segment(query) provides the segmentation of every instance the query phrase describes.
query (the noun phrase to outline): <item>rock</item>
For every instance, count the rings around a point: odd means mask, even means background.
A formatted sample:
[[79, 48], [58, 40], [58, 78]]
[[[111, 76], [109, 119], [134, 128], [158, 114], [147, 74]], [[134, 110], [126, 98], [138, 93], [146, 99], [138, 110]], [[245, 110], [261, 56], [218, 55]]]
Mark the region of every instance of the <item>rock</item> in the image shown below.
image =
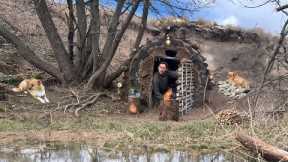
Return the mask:
[[227, 81], [219, 81], [217, 82], [218, 86], [218, 92], [219, 92], [229, 97], [238, 99], [243, 97], [247, 94], [243, 92], [247, 91], [246, 90], [246, 89], [232, 85]]
[[225, 84], [227, 82], [225, 81], [218, 81], [217, 84], [220, 85]]

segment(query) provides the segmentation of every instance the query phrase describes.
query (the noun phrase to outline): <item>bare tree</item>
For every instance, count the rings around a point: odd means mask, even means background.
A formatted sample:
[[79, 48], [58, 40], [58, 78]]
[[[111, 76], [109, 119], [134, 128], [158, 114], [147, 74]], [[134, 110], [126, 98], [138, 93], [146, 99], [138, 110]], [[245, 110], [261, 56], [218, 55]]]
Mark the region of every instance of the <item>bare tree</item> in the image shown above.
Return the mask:
[[[183, 12], [192, 13], [201, 6], [192, 0], [189, 5], [178, 0], [171, 1], [159, 0], [154, 1], [146, 0], [109, 0], [114, 8], [108, 24], [108, 31], [106, 35], [103, 48], [100, 45], [100, 40], [104, 38], [100, 33], [102, 32], [101, 25], [101, 14], [100, 10], [102, 5], [106, 5], [105, 3], [98, 0], [66, 0], [66, 4], [68, 9], [66, 16], [68, 28], [68, 32], [67, 36], [68, 40], [67, 49], [65, 48], [66, 44], [62, 40], [52, 19], [51, 12], [47, 4], [46, 0], [32, 0], [38, 17], [54, 52], [58, 67], [55, 67], [37, 57], [37, 56], [25, 42], [25, 41], [18, 38], [16, 34], [12, 31], [12, 27], [8, 28], [4, 21], [1, 21], [0, 34], [2, 36], [14, 44], [22, 56], [33, 65], [59, 79], [62, 83], [67, 85], [80, 82], [87, 81], [86, 88], [89, 89], [101, 88], [109, 86], [115, 78], [119, 76], [128, 69], [129, 64], [140, 44], [146, 28], [149, 11], [156, 12], [159, 8], [164, 6], [177, 16], [183, 14]], [[123, 37], [136, 13], [141, 15], [141, 23], [139, 26], [138, 33], [131, 51], [130, 57], [115, 71], [108, 75], [107, 71]], [[90, 12], [91, 16], [87, 16], [87, 12]], [[142, 12], [138, 11], [142, 7]]]

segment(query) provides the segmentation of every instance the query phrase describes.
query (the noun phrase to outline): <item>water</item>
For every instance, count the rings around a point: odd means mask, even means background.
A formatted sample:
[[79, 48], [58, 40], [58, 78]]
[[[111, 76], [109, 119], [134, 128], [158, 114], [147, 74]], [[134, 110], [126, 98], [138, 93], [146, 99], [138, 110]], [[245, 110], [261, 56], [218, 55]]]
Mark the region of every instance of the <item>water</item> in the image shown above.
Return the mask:
[[162, 150], [151, 152], [147, 151], [137, 152], [130, 151], [128, 152], [120, 151], [116, 151], [101, 149], [85, 145], [77, 145], [61, 145], [55, 146], [39, 145], [36, 147], [14, 147], [2, 146], [0, 149], [0, 162], [230, 162], [251, 162], [255, 160], [245, 158], [228, 153], [224, 153], [202, 154], [194, 152], [176, 151], [160, 151]]

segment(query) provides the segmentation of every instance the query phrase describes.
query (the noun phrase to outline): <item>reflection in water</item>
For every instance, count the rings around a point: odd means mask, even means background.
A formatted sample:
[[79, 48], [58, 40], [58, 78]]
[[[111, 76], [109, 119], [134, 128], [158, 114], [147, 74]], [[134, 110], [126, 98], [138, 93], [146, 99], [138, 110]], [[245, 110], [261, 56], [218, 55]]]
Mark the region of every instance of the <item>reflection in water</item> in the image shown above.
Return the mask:
[[240, 157], [236, 157], [229, 154], [216, 153], [212, 154], [192, 154], [188, 152], [184, 152], [178, 151], [170, 152], [160, 151], [151, 153], [146, 151], [141, 153], [123, 152], [119, 152], [103, 150], [99, 150], [95, 148], [83, 145], [65, 145], [57, 146], [53, 145], [53, 147], [45, 145], [42, 146], [25, 148], [9, 147], [0, 147], [0, 162], [60, 162], [222, 162], [226, 161], [237, 162], [252, 162], [252, 160], [246, 159]]

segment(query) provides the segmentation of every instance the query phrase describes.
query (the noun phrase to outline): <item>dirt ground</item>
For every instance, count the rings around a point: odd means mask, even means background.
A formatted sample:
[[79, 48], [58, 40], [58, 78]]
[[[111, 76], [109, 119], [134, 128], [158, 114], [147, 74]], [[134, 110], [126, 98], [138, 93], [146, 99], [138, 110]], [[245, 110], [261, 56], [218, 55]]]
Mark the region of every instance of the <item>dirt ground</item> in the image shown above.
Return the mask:
[[[52, 102], [48, 104], [42, 104], [28, 95], [20, 93], [12, 94], [8, 94], [8, 101], [0, 101], [0, 120], [3, 120], [2, 125], [0, 123], [0, 143], [5, 144], [17, 141], [58, 141], [67, 142], [71, 141], [75, 142], [88, 141], [102, 144], [108, 141], [120, 139], [124, 136], [127, 136], [127, 133], [121, 131], [112, 133], [114, 135], [109, 136], [105, 130], [96, 131], [88, 127], [84, 126], [86, 121], [95, 120], [105, 123], [128, 123], [139, 123], [142, 127], [141, 123], [145, 125], [146, 123], [157, 124], [168, 124], [177, 127], [184, 126], [188, 123], [186, 122], [203, 120], [213, 116], [213, 114], [224, 108], [225, 102], [227, 102], [226, 98], [220, 95], [215, 95], [216, 91], [215, 90], [207, 92], [207, 99], [205, 106], [197, 108], [191, 112], [183, 116], [179, 122], [168, 121], [160, 122], [158, 119], [158, 110], [153, 109], [140, 114], [135, 115], [127, 113], [128, 103], [120, 100], [114, 99], [118, 97], [110, 92], [113, 97], [113, 99], [105, 97], [99, 99], [99, 101], [92, 105], [80, 111], [78, 117], [76, 117], [74, 111], [77, 109], [73, 107], [69, 108], [65, 107], [72, 103], [77, 103], [77, 98], [72, 92], [78, 94], [79, 99], [85, 100], [90, 95], [81, 97], [82, 93], [77, 91], [77, 89], [67, 89], [56, 87], [49, 87], [46, 91], [48, 99]], [[81, 125], [76, 129], [73, 125], [69, 125], [69, 122]], [[94, 96], [94, 93], [89, 94]]]
[[[97, 94], [96, 92], [90, 93], [82, 92], [75, 89], [67, 89], [56, 87], [49, 87], [46, 91], [47, 96], [51, 102], [48, 104], [42, 104], [38, 101], [31, 97], [29, 94], [19, 93], [8, 94], [8, 98], [7, 101], [1, 101], [0, 104], [1, 111], [8, 113], [26, 113], [24, 112], [43, 113], [56, 112], [60, 113], [65, 111], [66, 113], [73, 112], [76, 108], [67, 108], [67, 105], [77, 104], [78, 100], [84, 100], [91, 96]], [[86, 112], [90, 112], [94, 114], [110, 115], [115, 114], [122, 116], [130, 117], [134, 118], [134, 115], [128, 115], [128, 101], [123, 101], [118, 97], [116, 93], [112, 92], [107, 92], [108, 95], [113, 97], [112, 98], [106, 97], [101, 97], [98, 101], [91, 105], [80, 111]], [[195, 120], [204, 119], [225, 108], [229, 99], [221, 94], [218, 93], [216, 87], [212, 90], [206, 92], [206, 100], [203, 106], [196, 108], [191, 112], [183, 116], [182, 120]], [[154, 109], [149, 110], [147, 107], [145, 112], [137, 115], [138, 118], [146, 118], [146, 114], [150, 114], [147, 116], [154, 118], [158, 120], [158, 110]]]

